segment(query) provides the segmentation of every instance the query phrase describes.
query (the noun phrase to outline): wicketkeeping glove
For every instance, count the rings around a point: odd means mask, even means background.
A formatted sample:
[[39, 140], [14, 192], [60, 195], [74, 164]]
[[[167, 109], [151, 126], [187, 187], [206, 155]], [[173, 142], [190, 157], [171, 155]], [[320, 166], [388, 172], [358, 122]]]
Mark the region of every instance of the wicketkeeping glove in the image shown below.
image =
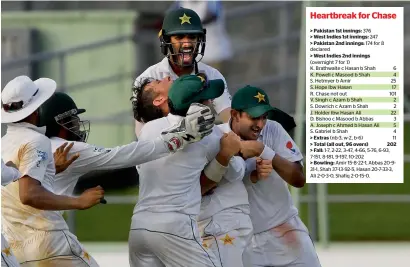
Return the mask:
[[193, 143], [199, 141], [203, 138], [211, 133], [214, 125], [215, 120], [215, 116], [212, 111], [208, 106], [201, 104], [197, 103], [193, 103], [190, 107], [185, 118], [182, 118], [179, 123], [169, 128], [164, 130], [161, 134], [161, 138], [165, 141], [168, 147], [171, 152], [175, 152], [179, 150], [184, 148], [188, 144]]

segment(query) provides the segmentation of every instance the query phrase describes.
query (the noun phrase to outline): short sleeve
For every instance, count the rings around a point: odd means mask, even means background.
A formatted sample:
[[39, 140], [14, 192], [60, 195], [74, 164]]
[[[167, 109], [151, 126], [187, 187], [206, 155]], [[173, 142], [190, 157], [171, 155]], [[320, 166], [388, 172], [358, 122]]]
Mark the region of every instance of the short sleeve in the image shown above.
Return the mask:
[[280, 123], [273, 121], [268, 120], [266, 126], [266, 131], [264, 131], [266, 136], [263, 138], [268, 138], [268, 142], [272, 144], [272, 149], [278, 154], [282, 157], [290, 161], [295, 162], [303, 160], [303, 156], [295, 142], [285, 130]]
[[20, 147], [19, 152], [19, 170], [22, 176], [28, 176], [41, 182], [42, 182], [46, 173], [47, 165], [53, 160], [53, 156], [51, 148], [51, 143], [49, 139], [44, 138], [26, 144]]

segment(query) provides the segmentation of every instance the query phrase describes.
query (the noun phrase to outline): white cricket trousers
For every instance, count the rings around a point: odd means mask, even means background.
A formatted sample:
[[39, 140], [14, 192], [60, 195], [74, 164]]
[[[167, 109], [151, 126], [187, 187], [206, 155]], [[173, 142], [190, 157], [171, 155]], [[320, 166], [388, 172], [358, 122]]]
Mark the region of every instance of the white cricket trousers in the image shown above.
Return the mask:
[[219, 262], [211, 251], [207, 251], [202, 245], [196, 220], [188, 215], [172, 215], [145, 213], [144, 215], [138, 214], [133, 216], [129, 238], [129, 262], [131, 267], [221, 267]]
[[244, 267], [243, 260], [243, 254], [245, 250], [250, 243], [252, 238], [253, 228], [251, 220], [248, 214], [243, 213], [240, 209], [231, 208], [222, 211], [214, 215], [210, 219], [199, 221], [198, 223], [203, 241], [203, 245], [207, 250], [211, 250], [220, 261], [222, 266], [223, 267]]
[[20, 266], [11, 249], [7, 241], [2, 234], [1, 237], [1, 267], [20, 267]]
[[91, 257], [78, 240], [76, 236], [71, 233], [67, 230], [57, 230], [55, 231], [38, 231], [30, 238], [21, 242], [14, 242], [10, 241], [9, 243], [21, 267], [99, 267], [96, 261]]
[[295, 216], [283, 224], [273, 228], [267, 231], [256, 234], [252, 237], [252, 242], [245, 252], [245, 256], [247, 263], [246, 267], [321, 267], [320, 262], [311, 239], [307, 228], [298, 216]]

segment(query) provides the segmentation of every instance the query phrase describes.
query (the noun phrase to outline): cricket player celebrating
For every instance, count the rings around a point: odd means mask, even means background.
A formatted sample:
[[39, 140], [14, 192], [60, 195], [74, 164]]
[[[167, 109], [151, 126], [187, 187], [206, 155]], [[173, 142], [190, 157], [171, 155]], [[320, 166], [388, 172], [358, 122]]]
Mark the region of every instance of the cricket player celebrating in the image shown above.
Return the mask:
[[[69, 233], [67, 224], [59, 211], [74, 209], [87, 209], [99, 203], [104, 194], [103, 188], [98, 187], [87, 190], [79, 197], [62, 196], [53, 194], [53, 186], [55, 171], [54, 161], [50, 141], [45, 135], [45, 127], [37, 127], [39, 118], [38, 109], [54, 92], [56, 88], [55, 81], [45, 78], [41, 78], [33, 82], [28, 76], [19, 76], [8, 83], [2, 92], [2, 113], [1, 117], [2, 123], [8, 123], [7, 133], [2, 139], [1, 151], [3, 160], [7, 162], [12, 161], [18, 168], [22, 176], [17, 182], [11, 183], [2, 188], [2, 230], [4, 235], [21, 266], [68, 266], [88, 266], [85, 261], [86, 256], [76, 249], [75, 245], [76, 241]], [[57, 253], [64, 250], [64, 254]]]
[[[86, 142], [90, 128], [90, 122], [81, 120], [79, 115], [84, 113], [86, 109], [79, 109], [71, 97], [63, 92], [56, 92], [40, 107], [40, 124], [46, 126], [46, 135], [50, 138], [53, 151], [68, 141], [73, 141], [71, 150], [71, 154], [77, 154], [82, 155], [63, 172], [56, 175], [54, 185], [54, 191], [59, 194], [72, 195], [75, 185], [80, 177], [90, 172], [98, 170], [108, 170], [125, 168], [130, 167], [163, 157], [175, 152], [181, 149], [188, 144], [199, 140], [212, 132], [215, 118], [210, 109], [206, 107], [202, 107], [192, 106], [187, 116], [177, 125], [165, 130], [161, 133], [157, 132], [151, 140], [137, 141], [126, 145], [109, 148], [97, 147]], [[183, 140], [187, 134], [195, 138]]]
[[[204, 248], [212, 251], [225, 267], [232, 266], [238, 267], [242, 266], [242, 255], [244, 250], [249, 243], [252, 236], [252, 224], [249, 215], [249, 205], [247, 193], [242, 181], [242, 176], [232, 179], [232, 177], [225, 175], [219, 183], [210, 179], [205, 175], [201, 175], [201, 192], [206, 193], [210, 190], [218, 186], [212, 194], [206, 194], [202, 199], [201, 208], [198, 222]], [[147, 122], [169, 115], [168, 94], [172, 81], [168, 76], [162, 80], [146, 79], [142, 84], [142, 86], [134, 87], [134, 92], [135, 98], [132, 98], [134, 110], [134, 116], [139, 120]], [[229, 132], [225, 127], [215, 128], [218, 133]], [[242, 149], [248, 149], [245, 153], [249, 154], [252, 147], [248, 146], [244, 147], [242, 145]], [[197, 75], [207, 82], [207, 77], [202, 73]], [[158, 106], [152, 104], [161, 99], [162, 104]], [[270, 174], [271, 169], [265, 174]]]
[[[178, 8], [167, 13], [163, 21], [162, 29], [159, 33], [159, 37], [161, 45], [161, 52], [165, 56], [162, 61], [150, 67], [146, 70], [135, 80], [134, 85], [139, 87], [146, 78], [152, 78], [159, 80], [169, 77], [174, 80], [183, 75], [203, 73], [211, 80], [218, 79], [223, 79], [225, 86], [224, 91], [222, 95], [212, 101], [213, 107], [216, 112], [224, 123], [229, 119], [231, 98], [224, 78], [218, 70], [199, 61], [201, 60], [205, 52], [206, 38], [206, 29], [203, 28], [201, 20], [197, 13], [190, 9], [182, 8]], [[144, 122], [136, 120], [136, 135], [138, 136]], [[157, 107], [164, 102], [158, 101], [153, 104]]]
[[[208, 179], [202, 182], [209, 188], [216, 186], [210, 193], [203, 196], [201, 206], [201, 211], [199, 217], [198, 222], [204, 247], [211, 250], [221, 261], [223, 267], [244, 267], [243, 258], [244, 252], [250, 244], [253, 233], [253, 227], [250, 215], [250, 210], [247, 191], [242, 179], [234, 181], [228, 181], [225, 176], [218, 184]], [[261, 158], [268, 158], [275, 154], [273, 150], [267, 146], [262, 145], [249, 142], [241, 142], [241, 154], [249, 157], [258, 156]], [[270, 174], [272, 170], [272, 166], [260, 166], [255, 179], [266, 179]], [[228, 123], [217, 126], [225, 133], [232, 133]]]
[[[319, 267], [320, 265], [314, 246], [310, 238], [308, 230], [299, 217], [297, 208], [293, 205], [291, 196], [287, 186], [289, 184], [295, 187], [303, 187], [305, 183], [302, 164], [303, 157], [297, 146], [280, 124], [274, 121], [267, 120], [267, 114], [274, 108], [270, 107], [268, 96], [262, 89], [251, 86], [247, 86], [238, 90], [232, 100], [231, 120], [227, 125], [246, 142], [253, 143], [260, 142], [275, 151], [268, 156], [262, 154], [259, 159], [252, 157], [254, 155], [246, 155], [246, 151], [241, 152], [246, 159], [247, 168], [244, 180], [248, 194], [250, 206], [250, 212], [254, 233], [251, 244], [247, 250], [245, 260], [253, 262], [250, 265], [256, 267], [269, 266], [306, 267]], [[255, 180], [255, 170], [257, 175], [258, 171], [266, 164], [274, 168], [267, 179]], [[263, 153], [263, 145], [258, 153]]]
[[[250, 210], [247, 191], [242, 180], [231, 182], [222, 179], [219, 184], [209, 180], [204, 181], [207, 188], [217, 187], [209, 193], [202, 197], [201, 211], [199, 217], [199, 225], [205, 248], [211, 249], [217, 257], [221, 258], [222, 266], [227, 267], [242, 267], [247, 265], [243, 263], [243, 259], [244, 251], [250, 243], [253, 233], [253, 227], [250, 216]], [[246, 157], [258, 157], [260, 162], [262, 158], [272, 158], [275, 153], [270, 147], [258, 142], [241, 141], [241, 156], [246, 155]], [[253, 174], [252, 179], [257, 181], [265, 179], [269, 177], [273, 169], [271, 165], [265, 165], [259, 164], [256, 166], [257, 172]], [[232, 132], [229, 122], [218, 126], [223, 132], [228, 133]]]
[[[233, 156], [239, 152], [240, 146], [239, 137], [233, 134], [227, 135], [215, 127], [214, 131], [208, 136], [196, 143], [188, 146], [175, 154], [138, 166], [138, 171], [140, 175], [140, 185], [139, 200], [134, 210], [129, 240], [130, 266], [214, 266], [221, 266], [220, 262], [211, 251], [207, 250], [202, 246], [196, 219], [200, 210], [201, 195], [200, 178], [203, 169], [207, 178], [220, 182], [223, 176], [230, 181], [241, 180], [245, 169], [243, 159]], [[187, 107], [192, 103], [209, 103], [211, 99], [219, 97], [224, 91], [224, 83], [222, 79], [206, 81], [203, 77], [192, 75], [185, 75], [174, 81], [169, 89], [169, 116], [147, 122], [143, 128], [139, 140], [150, 139], [153, 134], [178, 122], [185, 115]], [[160, 81], [155, 80], [145, 86], [147, 90], [155, 90], [172, 82], [164, 79]], [[141, 102], [137, 105], [145, 104]]]
[[[8, 184], [17, 180], [22, 177], [16, 166], [12, 162], [4, 163], [3, 159], [1, 159], [1, 172], [2, 186], [6, 186]], [[1, 233], [1, 254], [2, 252], [1, 265], [3, 267], [19, 267], [20, 265], [14, 255], [7, 241]], [[72, 157], [67, 160], [66, 155], [70, 148], [60, 148], [58, 152], [54, 154], [54, 158], [59, 162], [55, 164], [62, 170], [62, 171], [74, 161], [77, 157]]]

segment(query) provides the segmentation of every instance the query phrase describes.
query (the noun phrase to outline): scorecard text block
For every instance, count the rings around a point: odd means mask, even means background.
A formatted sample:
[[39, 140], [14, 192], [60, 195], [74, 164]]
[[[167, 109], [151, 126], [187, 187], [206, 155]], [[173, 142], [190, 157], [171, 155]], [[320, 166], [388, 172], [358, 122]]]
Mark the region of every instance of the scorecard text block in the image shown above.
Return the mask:
[[403, 8], [371, 7], [314, 7], [306, 9], [306, 160], [306, 174], [308, 183], [403, 183], [403, 12]]

